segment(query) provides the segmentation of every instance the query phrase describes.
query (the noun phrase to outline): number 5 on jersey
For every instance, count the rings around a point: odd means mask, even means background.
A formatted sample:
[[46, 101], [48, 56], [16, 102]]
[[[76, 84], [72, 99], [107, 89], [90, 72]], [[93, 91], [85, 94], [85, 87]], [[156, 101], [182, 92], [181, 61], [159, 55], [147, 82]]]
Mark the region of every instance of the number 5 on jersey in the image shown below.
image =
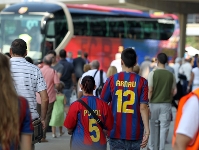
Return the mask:
[[[129, 105], [133, 105], [135, 102], [135, 93], [133, 91], [129, 90], [127, 90], [123, 92], [123, 90], [117, 90], [115, 95], [119, 96], [118, 97], [117, 102], [117, 112], [122, 113], [132, 113], [133, 115], [134, 111], [133, 109], [127, 109], [128, 104]], [[130, 95], [130, 99], [124, 102], [123, 102], [122, 98], [127, 96]]]

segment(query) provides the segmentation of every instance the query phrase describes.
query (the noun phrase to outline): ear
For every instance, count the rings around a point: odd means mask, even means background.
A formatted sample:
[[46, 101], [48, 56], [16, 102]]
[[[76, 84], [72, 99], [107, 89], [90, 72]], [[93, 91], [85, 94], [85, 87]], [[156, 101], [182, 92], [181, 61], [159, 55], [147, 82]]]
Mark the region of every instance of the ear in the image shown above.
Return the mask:
[[96, 84], [94, 87], [94, 91], [96, 88]]
[[10, 55], [13, 56], [13, 53], [11, 47], [10, 50]]
[[27, 49], [24, 55], [24, 57], [27, 56]]
[[121, 58], [121, 64], [123, 67], [124, 64], [123, 60]]
[[138, 59], [138, 57], [136, 57], [136, 61], [135, 65], [137, 65]]

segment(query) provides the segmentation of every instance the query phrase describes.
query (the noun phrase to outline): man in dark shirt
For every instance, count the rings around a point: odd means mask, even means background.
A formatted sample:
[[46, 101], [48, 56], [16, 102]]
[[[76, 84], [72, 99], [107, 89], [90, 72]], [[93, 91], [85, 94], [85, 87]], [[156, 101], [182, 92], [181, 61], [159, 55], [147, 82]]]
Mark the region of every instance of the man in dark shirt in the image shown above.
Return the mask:
[[77, 81], [78, 81], [80, 77], [81, 77], [84, 72], [83, 73], [83, 68], [86, 63], [84, 59], [82, 57], [82, 52], [80, 49], [78, 52], [78, 57], [73, 60], [73, 64], [74, 68]]
[[66, 107], [67, 106], [69, 106], [70, 102], [69, 103], [71, 95], [72, 91], [72, 89], [73, 85], [75, 89], [76, 83], [76, 77], [75, 77], [73, 65], [66, 60], [66, 52], [65, 50], [61, 50], [59, 54], [60, 58], [60, 62], [59, 63], [63, 65], [63, 69], [61, 78], [60, 79], [63, 83], [64, 81], [65, 87], [63, 91], [64, 95], [65, 94], [67, 101]]

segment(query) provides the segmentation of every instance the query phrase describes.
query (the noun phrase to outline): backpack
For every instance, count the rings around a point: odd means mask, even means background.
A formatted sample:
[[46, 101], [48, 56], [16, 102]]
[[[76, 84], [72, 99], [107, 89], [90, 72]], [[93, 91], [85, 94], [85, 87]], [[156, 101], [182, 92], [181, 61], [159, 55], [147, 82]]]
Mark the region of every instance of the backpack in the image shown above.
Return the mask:
[[[103, 78], [103, 70], [100, 70], [100, 83], [99, 87], [96, 88], [95, 94], [98, 98], [100, 96], [104, 85]], [[94, 75], [94, 79], [96, 75], [96, 74], [98, 71], [99, 70], [97, 70]]]

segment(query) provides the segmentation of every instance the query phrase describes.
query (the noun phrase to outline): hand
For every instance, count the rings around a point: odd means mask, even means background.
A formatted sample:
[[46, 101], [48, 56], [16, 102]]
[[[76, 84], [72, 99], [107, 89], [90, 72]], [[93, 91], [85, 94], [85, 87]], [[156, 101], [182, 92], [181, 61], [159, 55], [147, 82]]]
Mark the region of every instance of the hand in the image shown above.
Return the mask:
[[68, 134], [71, 135], [72, 135], [73, 132], [72, 131], [68, 131]]
[[141, 144], [141, 148], [145, 148], [148, 142], [149, 136], [149, 134], [144, 134], [143, 139]]
[[45, 121], [43, 120], [41, 120], [42, 126], [44, 131], [45, 127], [46, 129]]

